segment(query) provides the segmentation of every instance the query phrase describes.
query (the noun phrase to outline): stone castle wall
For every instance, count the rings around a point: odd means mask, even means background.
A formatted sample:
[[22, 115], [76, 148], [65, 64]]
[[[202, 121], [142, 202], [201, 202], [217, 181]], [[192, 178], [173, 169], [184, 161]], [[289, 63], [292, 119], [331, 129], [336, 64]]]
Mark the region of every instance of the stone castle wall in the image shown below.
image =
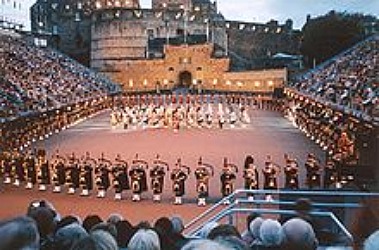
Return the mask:
[[190, 81], [184, 84], [187, 88], [198, 90], [244, 91], [272, 93], [275, 88], [282, 88], [287, 79], [286, 69], [257, 71], [235, 72], [229, 72], [229, 66], [230, 62], [229, 58], [212, 58], [214, 48], [212, 44], [205, 44], [199, 45], [165, 46], [165, 58], [161, 59], [147, 60], [127, 60], [113, 61], [116, 67], [114, 72], [108, 72], [108, 75], [115, 81], [121, 84], [125, 91], [131, 92], [140, 91], [152, 91], [170, 89], [174, 88], [183, 83], [183, 73], [190, 75]]

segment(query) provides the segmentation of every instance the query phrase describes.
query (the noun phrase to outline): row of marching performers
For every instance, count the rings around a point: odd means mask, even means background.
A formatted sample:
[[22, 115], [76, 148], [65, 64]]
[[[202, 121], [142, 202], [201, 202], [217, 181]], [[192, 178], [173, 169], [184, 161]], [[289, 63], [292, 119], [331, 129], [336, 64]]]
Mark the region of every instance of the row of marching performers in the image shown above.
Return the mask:
[[147, 106], [128, 106], [122, 107], [112, 110], [110, 117], [110, 122], [112, 127], [115, 128], [120, 125], [125, 129], [134, 128], [132, 129], [143, 128], [173, 128], [178, 131], [181, 128], [218, 128], [222, 129], [225, 126], [232, 127], [248, 124], [250, 123], [249, 106], [240, 104], [231, 105], [233, 104], [225, 105], [220, 103], [217, 105], [209, 104], [197, 105], [188, 104], [190, 105], [170, 105], [166, 106], [162, 105], [155, 105], [151, 104]]
[[[25, 184], [26, 189], [32, 189], [36, 184], [41, 192], [47, 190], [48, 186], [52, 186], [53, 192], [61, 192], [65, 185], [69, 194], [74, 194], [79, 191], [81, 196], [88, 196], [96, 189], [98, 198], [104, 198], [111, 186], [114, 190], [116, 200], [121, 200], [123, 191], [132, 189], [132, 201], [140, 201], [142, 193], [148, 190], [148, 173], [150, 178], [151, 189], [153, 193], [153, 200], [159, 202], [164, 188], [165, 177], [168, 172], [172, 183], [172, 191], [175, 197], [174, 204], [182, 204], [182, 198], [185, 194], [185, 183], [191, 172], [190, 168], [182, 163], [179, 158], [170, 172], [169, 164], [158, 157], [152, 162], [150, 169], [147, 161], [140, 159], [137, 154], [130, 165], [118, 155], [113, 162], [107, 159], [103, 155], [98, 159], [92, 158], [89, 153], [79, 159], [73, 154], [67, 158], [63, 157], [57, 152], [52, 158], [51, 163], [47, 160], [45, 151], [40, 150], [36, 157], [31, 153], [25, 156], [15, 153], [11, 155], [7, 153], [2, 157], [1, 164], [2, 179], [5, 184], [12, 184], [19, 186]], [[194, 175], [196, 179], [196, 190], [198, 194], [198, 205], [205, 205], [209, 192], [209, 179], [214, 176], [214, 167], [210, 164], [206, 163], [200, 158], [194, 171]], [[237, 165], [230, 163], [225, 157], [220, 175], [221, 192], [224, 197], [229, 195], [234, 191], [238, 170]], [[264, 178], [263, 189], [278, 189], [278, 179], [281, 169], [278, 164], [274, 163], [268, 155], [265, 165], [261, 170]], [[252, 156], [246, 156], [243, 172], [244, 184], [244, 189], [259, 189], [259, 172]], [[284, 189], [299, 189], [299, 166], [297, 162], [286, 155], [284, 171], [285, 179]], [[307, 172], [307, 183], [310, 188], [321, 187], [321, 168], [314, 154], [309, 154], [305, 165]], [[337, 172], [333, 164], [327, 164], [324, 170], [324, 187], [332, 186], [338, 181]], [[268, 195], [267, 199], [272, 198]]]

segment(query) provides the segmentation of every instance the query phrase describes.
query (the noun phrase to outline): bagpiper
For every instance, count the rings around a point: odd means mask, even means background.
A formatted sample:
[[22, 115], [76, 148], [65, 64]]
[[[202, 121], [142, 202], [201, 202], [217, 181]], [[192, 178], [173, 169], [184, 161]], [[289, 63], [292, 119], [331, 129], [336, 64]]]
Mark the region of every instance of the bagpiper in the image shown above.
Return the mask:
[[110, 166], [112, 165], [111, 161], [105, 158], [103, 153], [102, 152], [100, 159], [98, 159], [97, 165], [95, 169], [96, 181], [95, 181], [97, 188], [98, 193], [97, 194], [97, 198], [104, 198], [108, 189], [110, 186], [110, 178], [109, 180]]
[[11, 166], [11, 156], [10, 152], [6, 151], [4, 153], [3, 151], [2, 163], [1, 161], [2, 167], [3, 180], [4, 184], [10, 184], [11, 182], [12, 167]]
[[82, 168], [80, 174], [80, 186], [82, 191], [81, 191], [80, 195], [83, 196], [89, 196], [91, 191], [93, 190], [93, 170], [97, 163], [96, 159], [95, 159], [91, 157], [89, 152], [86, 152], [86, 154], [82, 162]]
[[35, 184], [37, 183], [37, 179], [36, 162], [35, 156], [33, 151], [29, 151], [24, 161], [26, 172], [26, 184], [25, 188], [28, 189], [32, 189]]
[[122, 160], [121, 156], [118, 154], [115, 159], [115, 163], [113, 164], [112, 171], [113, 180], [112, 182], [115, 193], [114, 199], [117, 200], [121, 200], [122, 198], [122, 192], [125, 190], [129, 190], [130, 188], [129, 184], [128, 171], [128, 163], [124, 160]]
[[286, 153], [284, 157], [285, 159], [285, 165], [284, 169], [285, 179], [285, 189], [299, 189], [299, 179], [298, 181], [299, 167], [297, 162], [295, 159], [291, 159]]
[[129, 175], [131, 179], [131, 186], [133, 195], [132, 200], [133, 201], [140, 201], [141, 199], [141, 194], [146, 191], [147, 191], [147, 181], [145, 169], [148, 169], [148, 163], [145, 161], [138, 158], [138, 153], [135, 158], [132, 162], [131, 168], [129, 171]]
[[79, 160], [76, 157], [74, 153], [73, 152], [71, 156], [69, 156], [68, 162], [66, 166], [66, 185], [68, 186], [68, 190], [67, 193], [70, 194], [75, 194], [77, 188], [78, 189], [79, 188], [80, 176]]
[[196, 184], [196, 188], [198, 195], [198, 206], [205, 206], [206, 204], [206, 199], [209, 195], [209, 178], [214, 175], [214, 167], [209, 164], [203, 163], [202, 159], [200, 156], [197, 167], [194, 174], [197, 182]]
[[151, 188], [153, 192], [153, 201], [158, 202], [161, 200], [161, 195], [163, 191], [164, 183], [164, 178], [166, 173], [165, 170], [169, 171], [169, 167], [168, 163], [161, 160], [159, 156], [158, 154], [153, 162], [153, 167], [150, 171], [151, 184]]
[[19, 152], [15, 151], [12, 158], [13, 158], [11, 162], [12, 171], [14, 180], [13, 185], [17, 187], [19, 187], [21, 183], [25, 181], [25, 172], [23, 162], [23, 158], [21, 154]]
[[[271, 190], [279, 189], [278, 188], [277, 181], [277, 177], [280, 171], [279, 167], [271, 161], [271, 156], [267, 156], [266, 163], [265, 161], [265, 166], [262, 170], [262, 172], [264, 176], [264, 189]], [[273, 199], [271, 194], [267, 194], [269, 195], [266, 195], [266, 200], [268, 201], [272, 201]]]
[[65, 158], [61, 156], [60, 155], [58, 149], [53, 157], [52, 165], [53, 173], [52, 181], [53, 183], [53, 192], [56, 193], [60, 193], [63, 185], [66, 183], [65, 163]]
[[[250, 155], [248, 155], [245, 159], [243, 176], [244, 180], [244, 188], [248, 190], [254, 190], [259, 189], [259, 174], [257, 166], [254, 163], [254, 158]], [[248, 194], [248, 198], [250, 201], [255, 199], [253, 194]]]
[[333, 159], [331, 158], [329, 158], [326, 163], [325, 167], [324, 167], [323, 186], [326, 189], [330, 188], [333, 186], [337, 186], [338, 181], [337, 174], [336, 165]]
[[51, 184], [50, 183], [50, 174], [49, 163], [47, 159], [46, 158], [46, 151], [42, 149], [37, 151], [37, 178], [39, 186], [39, 191], [46, 191], [47, 189], [47, 185]]
[[174, 205], [178, 205], [182, 204], [182, 197], [184, 196], [185, 192], [185, 182], [187, 179], [190, 173], [190, 168], [186, 166], [181, 164], [181, 159], [179, 158], [176, 163], [174, 168], [171, 173], [171, 179], [173, 183], [172, 187], [175, 197]]
[[[221, 192], [223, 197], [226, 197], [231, 194], [234, 190], [234, 182], [236, 179], [236, 175], [238, 172], [238, 167], [232, 163], [228, 163], [228, 162], [227, 158], [224, 158], [224, 160], [222, 172], [220, 176], [221, 186]], [[230, 204], [230, 200], [225, 200], [224, 204], [226, 205]]]
[[307, 157], [307, 159], [305, 163], [305, 167], [307, 171], [307, 183], [309, 188], [311, 189], [315, 187], [320, 187], [321, 185], [321, 180], [319, 170], [320, 172], [320, 165], [317, 159], [313, 153], [309, 153]]

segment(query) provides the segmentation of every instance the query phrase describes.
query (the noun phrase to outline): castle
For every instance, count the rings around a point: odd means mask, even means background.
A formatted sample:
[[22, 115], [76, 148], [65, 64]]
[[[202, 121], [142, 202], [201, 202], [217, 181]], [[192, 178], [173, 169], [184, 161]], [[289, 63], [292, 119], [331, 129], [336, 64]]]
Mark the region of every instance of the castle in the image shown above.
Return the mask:
[[287, 74], [285, 69], [250, 71], [254, 69], [264, 69], [276, 67], [273, 63], [272, 56], [278, 53], [298, 54], [300, 36], [298, 31], [293, 30], [291, 19], [284, 24], [273, 21], [265, 24], [240, 22], [226, 20], [217, 7], [217, 3], [209, 0], [152, 0], [152, 9], [141, 9], [138, 0], [92, 0], [85, 2], [74, 0], [39, 0], [31, 7], [31, 24], [33, 33], [46, 37], [49, 44], [94, 69], [109, 75], [111, 79], [122, 84], [127, 91], [170, 89], [179, 86], [184, 86], [199, 90], [213, 89], [235, 91], [271, 92], [276, 88], [280, 88], [286, 80]]

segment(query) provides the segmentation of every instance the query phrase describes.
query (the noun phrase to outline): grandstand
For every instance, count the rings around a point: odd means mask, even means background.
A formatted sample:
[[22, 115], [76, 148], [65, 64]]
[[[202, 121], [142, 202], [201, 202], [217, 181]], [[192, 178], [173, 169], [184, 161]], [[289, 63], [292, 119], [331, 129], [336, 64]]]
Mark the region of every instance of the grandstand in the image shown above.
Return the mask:
[[[305, 250], [318, 249], [378, 249], [379, 216], [377, 209], [379, 198], [378, 188], [379, 116], [378, 53], [379, 35], [372, 36], [287, 85], [282, 97], [280, 93], [266, 98], [246, 91], [237, 94], [214, 90], [206, 93], [189, 94], [184, 90], [165, 93], [122, 93], [119, 85], [51, 48], [38, 48], [21, 36], [8, 31], [0, 33], [0, 131], [1, 135], [0, 148], [0, 201], [0, 249], [265, 249]], [[128, 188], [118, 191], [122, 185], [115, 166], [120, 167], [129, 170], [140, 164], [147, 167], [143, 170], [147, 192], [139, 194], [131, 172], [126, 172]], [[175, 190], [175, 178], [171, 176], [176, 168], [187, 169], [187, 187], [183, 205], [172, 201]], [[256, 188], [246, 187], [247, 156], [253, 155], [259, 170]], [[151, 172], [153, 166], [168, 163], [162, 178], [166, 183], [158, 193]], [[207, 193], [204, 197], [195, 172], [202, 166], [212, 170], [208, 175], [209, 182], [199, 182], [206, 185]], [[221, 176], [230, 165], [235, 176], [227, 194]], [[271, 186], [264, 167], [276, 167], [275, 186]], [[196, 207], [196, 201], [206, 197], [209, 203]], [[94, 172], [94, 176], [86, 177], [85, 167]], [[59, 163], [63, 164], [63, 177], [59, 175]], [[197, 111], [195, 118], [189, 115], [191, 109]], [[86, 189], [79, 196], [74, 192]], [[292, 176], [287, 167], [296, 171]], [[73, 180], [75, 167], [77, 183]], [[298, 181], [296, 186], [290, 179]]]

